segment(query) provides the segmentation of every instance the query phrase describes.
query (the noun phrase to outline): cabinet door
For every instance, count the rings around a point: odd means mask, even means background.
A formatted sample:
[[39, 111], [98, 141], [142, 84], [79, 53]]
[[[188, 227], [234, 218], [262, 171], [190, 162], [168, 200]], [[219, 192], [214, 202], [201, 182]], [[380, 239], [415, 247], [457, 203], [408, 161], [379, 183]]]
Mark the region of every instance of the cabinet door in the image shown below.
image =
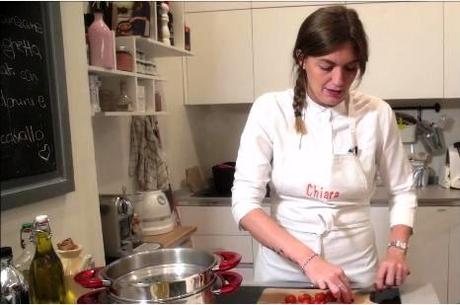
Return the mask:
[[444, 57], [445, 55], [444, 64], [444, 82], [445, 98], [460, 98], [460, 2], [456, 3], [444, 3]]
[[412, 2], [408, 3], [367, 3], [347, 5], [352, 8], [356, 9], [363, 23], [369, 39], [369, 60], [366, 72], [358, 89], [366, 93], [387, 99], [396, 98], [436, 98], [443, 97], [443, 8], [442, 3], [429, 2], [425, 3]]
[[304, 19], [318, 8], [318, 6], [304, 6], [300, 7], [289, 7], [258, 9], [252, 10], [253, 16], [254, 67], [254, 90], [256, 98], [266, 92], [283, 90], [293, 87], [294, 81], [292, 69], [293, 63], [291, 56], [299, 28]]
[[379, 258], [383, 258], [386, 253], [386, 248], [388, 243], [389, 231], [390, 227], [388, 206], [378, 207], [372, 206], [370, 212], [370, 216], [371, 220], [374, 230], [376, 245], [379, 257]]
[[182, 224], [187, 225], [198, 226], [195, 235], [228, 235], [232, 236], [239, 235], [249, 235], [248, 231], [240, 230], [238, 227], [233, 218], [230, 206], [179, 206], [178, 210], [180, 214]]
[[[432, 284], [442, 304], [447, 302], [448, 268], [449, 238], [449, 232], [453, 215], [449, 208], [439, 207], [418, 207], [416, 214], [416, 218], [414, 226], [414, 234], [411, 238], [409, 245], [408, 258], [408, 263], [412, 274], [408, 278], [408, 282], [417, 283], [428, 283]], [[388, 207], [371, 207], [371, 220], [374, 227], [377, 247], [380, 259], [384, 257], [389, 236], [389, 214]]]
[[232, 11], [225, 11], [194, 13], [187, 14], [186, 19], [191, 29], [192, 36], [191, 43], [194, 56], [186, 58], [187, 91], [186, 104], [219, 104], [242, 103], [250, 103], [254, 100], [253, 87], [252, 35], [252, 26], [250, 10], [236, 10]]
[[449, 208], [451, 212], [452, 224], [450, 233], [449, 252], [449, 275], [448, 298], [447, 303], [460, 303], [460, 289], [459, 291], [460, 283], [460, 206]]
[[447, 303], [448, 272], [449, 268], [448, 262], [449, 244], [449, 233], [451, 224], [452, 214], [450, 208], [440, 207], [419, 207], [417, 210], [414, 232], [409, 245], [408, 258], [408, 262], [411, 270], [411, 274], [408, 279], [408, 282], [421, 283], [431, 283], [435, 290], [441, 303]]
[[224, 10], [249, 9], [251, 8], [251, 2], [239, 1], [217, 1], [219, 2], [213, 1], [185, 1], [184, 8], [186, 13], [193, 12], [217, 11]]

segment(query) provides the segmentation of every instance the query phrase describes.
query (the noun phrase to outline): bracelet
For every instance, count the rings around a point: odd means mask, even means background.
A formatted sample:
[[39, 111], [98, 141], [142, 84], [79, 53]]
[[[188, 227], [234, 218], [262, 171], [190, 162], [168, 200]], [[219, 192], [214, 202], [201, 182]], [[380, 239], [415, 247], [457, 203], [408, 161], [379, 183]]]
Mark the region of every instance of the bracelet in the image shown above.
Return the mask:
[[405, 242], [398, 240], [394, 240], [390, 242], [389, 242], [387, 246], [387, 248], [393, 247], [403, 251], [405, 253], [407, 252], [408, 248], [408, 244]]
[[302, 271], [305, 272], [304, 268], [305, 268], [310, 261], [314, 258], [318, 256], [318, 254], [316, 253], [314, 253], [312, 254], [306, 258], [306, 259], [302, 265], [300, 265]]

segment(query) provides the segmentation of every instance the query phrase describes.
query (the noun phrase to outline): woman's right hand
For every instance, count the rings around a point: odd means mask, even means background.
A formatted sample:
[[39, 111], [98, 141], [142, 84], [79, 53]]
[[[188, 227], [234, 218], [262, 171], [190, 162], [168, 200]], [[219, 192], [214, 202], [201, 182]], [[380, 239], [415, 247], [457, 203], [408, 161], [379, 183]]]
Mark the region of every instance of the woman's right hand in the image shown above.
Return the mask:
[[334, 296], [340, 301], [345, 303], [349, 303], [353, 302], [353, 298], [349, 280], [342, 269], [335, 265], [329, 263], [325, 260], [318, 256], [317, 256], [311, 260], [303, 270], [304, 272], [314, 285], [319, 287], [321, 289], [329, 289]]

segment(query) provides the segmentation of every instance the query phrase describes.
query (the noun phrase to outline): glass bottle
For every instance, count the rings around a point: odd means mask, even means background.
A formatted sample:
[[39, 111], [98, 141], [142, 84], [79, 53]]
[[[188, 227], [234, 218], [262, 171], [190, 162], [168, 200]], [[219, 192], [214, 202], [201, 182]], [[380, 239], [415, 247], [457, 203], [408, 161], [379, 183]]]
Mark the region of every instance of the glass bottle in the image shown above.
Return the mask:
[[117, 110], [122, 111], [133, 111], [133, 103], [132, 99], [128, 96], [127, 91], [127, 87], [126, 83], [122, 81], [121, 83], [120, 81], [120, 95], [118, 99], [117, 105]]
[[31, 303], [65, 303], [65, 293], [66, 295], [63, 267], [61, 261], [55, 252], [51, 240], [51, 231], [49, 223], [49, 219], [47, 215], [40, 215], [35, 217], [34, 226], [36, 250], [29, 272], [29, 282]]
[[0, 251], [1, 267], [1, 288], [0, 303], [5, 304], [25, 304], [29, 303], [28, 285], [23, 276], [11, 263], [13, 256], [11, 247], [1, 247]]
[[27, 282], [29, 278], [29, 269], [35, 253], [35, 245], [33, 241], [33, 223], [23, 223], [21, 227], [20, 234], [20, 245], [23, 250], [21, 254], [18, 258], [14, 260], [14, 264], [15, 268], [21, 272], [26, 280]]
[[94, 21], [88, 29], [88, 36], [90, 51], [90, 61], [91, 65], [105, 67], [103, 68], [113, 69], [115, 66], [115, 49], [114, 34], [108, 27], [105, 23], [103, 19], [103, 14], [100, 8], [96, 8], [94, 15]]

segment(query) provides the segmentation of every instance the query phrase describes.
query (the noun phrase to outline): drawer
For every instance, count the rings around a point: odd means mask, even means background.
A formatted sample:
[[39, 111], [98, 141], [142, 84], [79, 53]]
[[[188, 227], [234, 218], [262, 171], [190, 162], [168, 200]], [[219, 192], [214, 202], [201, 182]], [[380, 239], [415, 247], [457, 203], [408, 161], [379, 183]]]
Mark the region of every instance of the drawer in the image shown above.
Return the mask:
[[230, 270], [233, 271], [234, 271], [240, 274], [243, 278], [242, 286], [248, 286], [254, 283], [254, 272], [253, 265], [251, 264], [246, 264], [248, 265], [238, 266], [237, 268]]
[[231, 211], [231, 207], [192, 206], [181, 206], [179, 209], [182, 225], [190, 225], [197, 226], [197, 230], [194, 234], [210, 234], [217, 235], [221, 234], [244, 235], [250, 235], [245, 231], [239, 230], [237, 225], [234, 220]]
[[253, 263], [252, 238], [249, 236], [225, 236], [207, 235], [205, 236], [196, 234], [192, 236], [193, 244], [194, 248], [199, 249], [206, 250], [212, 252], [222, 250], [226, 250], [236, 252], [242, 255], [242, 263]]
[[[238, 227], [233, 217], [230, 206], [221, 206], [217, 207], [209, 206], [179, 206], [178, 208], [180, 215], [182, 225], [187, 226], [189, 225], [197, 227], [196, 235], [249, 235], [248, 231], [240, 230]], [[270, 215], [270, 207], [263, 207], [265, 212]]]

